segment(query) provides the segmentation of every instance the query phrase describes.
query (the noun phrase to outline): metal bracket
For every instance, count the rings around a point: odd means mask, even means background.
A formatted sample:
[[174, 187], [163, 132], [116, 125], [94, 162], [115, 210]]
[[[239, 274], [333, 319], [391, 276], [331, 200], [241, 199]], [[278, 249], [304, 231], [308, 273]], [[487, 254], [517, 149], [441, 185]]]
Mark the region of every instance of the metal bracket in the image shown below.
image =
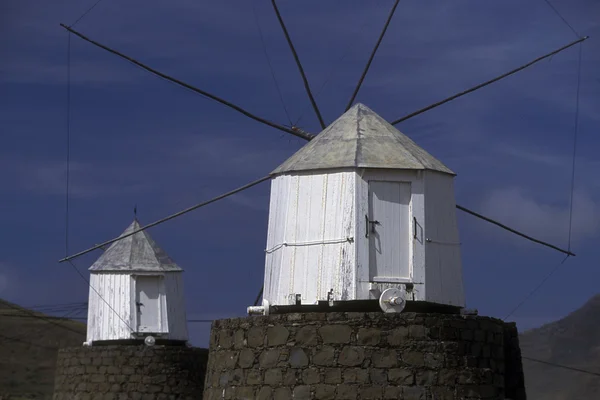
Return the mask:
[[369, 236], [369, 224], [371, 227], [371, 232], [374, 233], [375, 233], [375, 226], [377, 225], [381, 225], [381, 223], [379, 221], [375, 220], [371, 221], [370, 219], [369, 221], [368, 215], [365, 215], [366, 225], [366, 232], [365, 237], [368, 238]]

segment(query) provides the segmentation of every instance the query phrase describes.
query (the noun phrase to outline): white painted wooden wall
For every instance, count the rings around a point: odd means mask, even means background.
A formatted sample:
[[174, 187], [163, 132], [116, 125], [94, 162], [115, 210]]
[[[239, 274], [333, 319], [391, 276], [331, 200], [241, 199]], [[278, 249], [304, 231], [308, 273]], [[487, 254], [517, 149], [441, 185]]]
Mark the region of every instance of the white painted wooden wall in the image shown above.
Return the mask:
[[434, 171], [426, 171], [424, 175], [425, 191], [425, 224], [427, 228], [425, 241], [426, 255], [426, 267], [425, 276], [428, 301], [441, 303], [464, 307], [465, 303], [459, 234], [456, 217], [456, 206], [454, 192], [454, 181], [452, 176]]
[[266, 249], [266, 259], [264, 289], [264, 298], [275, 304], [294, 304], [290, 296], [296, 293], [302, 294], [302, 304], [314, 304], [319, 300], [327, 299], [327, 294], [331, 289], [336, 299], [353, 299], [355, 290], [355, 278], [354, 215], [356, 173], [352, 171], [341, 171], [332, 173], [283, 175], [277, 177], [272, 181], [269, 225]]
[[92, 273], [90, 277], [90, 285], [88, 307], [87, 342], [103, 340], [115, 340], [128, 339], [132, 338], [130, 329], [128, 325], [132, 325], [131, 301], [132, 295], [131, 286], [131, 278], [130, 274], [122, 273]]
[[[414, 284], [410, 299], [459, 306], [465, 305], [452, 175], [437, 172], [417, 170], [349, 169], [286, 174], [275, 177], [272, 182], [263, 297], [273, 305], [292, 305], [294, 294], [302, 294], [302, 304], [315, 304], [320, 300], [327, 300], [327, 294], [333, 288], [333, 300], [356, 300], [374, 298], [384, 289], [408, 283]], [[375, 226], [375, 234], [365, 235], [369, 226], [366, 217], [373, 220], [369, 186], [378, 190], [399, 191], [396, 196], [392, 192], [382, 195], [403, 200], [398, 206], [383, 201], [379, 209], [402, 226], [397, 229], [381, 220], [384, 226]], [[383, 274], [396, 276], [378, 276], [380, 268], [373, 265], [372, 245], [382, 245], [391, 250], [375, 257], [380, 265], [394, 265]], [[379, 243], [380, 235], [393, 236], [384, 238], [388, 242]], [[393, 263], [402, 260], [402, 267]]]
[[[188, 335], [181, 272], [169, 272], [162, 274], [137, 272], [133, 274], [129, 272], [100, 272], [91, 274], [88, 309], [87, 342], [106, 340], [121, 340], [134, 338], [141, 335], [152, 333], [160, 333], [162, 339], [179, 340], [188, 340]], [[140, 297], [137, 281], [138, 276], [146, 280], [151, 279], [156, 281], [158, 295], [156, 311], [148, 308], [152, 305], [147, 303], [146, 308], [149, 314], [157, 313], [157, 323], [150, 328], [141, 328], [136, 303]], [[146, 303], [146, 298], [142, 293], [142, 297]]]

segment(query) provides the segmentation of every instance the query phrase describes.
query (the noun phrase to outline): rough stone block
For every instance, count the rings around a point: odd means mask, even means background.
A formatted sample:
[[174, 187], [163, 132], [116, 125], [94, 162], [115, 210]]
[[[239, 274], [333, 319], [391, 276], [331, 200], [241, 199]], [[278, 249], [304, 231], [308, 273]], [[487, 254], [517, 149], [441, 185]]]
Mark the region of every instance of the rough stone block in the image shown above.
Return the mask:
[[363, 399], [367, 400], [374, 399], [381, 399], [383, 396], [383, 387], [379, 386], [370, 386], [368, 387], [362, 387], [360, 391], [361, 400]]
[[357, 335], [357, 344], [365, 346], [375, 346], [379, 344], [381, 340], [381, 330], [374, 328], [359, 328]]
[[435, 371], [427, 370], [420, 370], [416, 372], [415, 379], [417, 385], [422, 386], [431, 386], [435, 384], [437, 376]]
[[255, 400], [255, 388], [253, 387], [238, 387], [236, 390], [236, 399], [239, 400]]
[[369, 377], [367, 369], [357, 368], [349, 368], [344, 370], [342, 374], [344, 383], [365, 383], [369, 381]]
[[339, 343], [343, 344], [346, 343], [350, 343], [350, 341], [352, 330], [350, 326], [344, 325], [327, 325], [319, 328], [319, 333], [324, 343]]
[[374, 368], [369, 370], [370, 379], [373, 384], [381, 385], [385, 385], [387, 383], [388, 379], [388, 372], [386, 369], [378, 368]]
[[279, 368], [276, 368], [272, 369], [268, 369], [265, 373], [264, 383], [268, 385], [275, 386], [277, 386], [281, 384], [283, 380], [283, 373], [281, 369]]
[[326, 368], [323, 375], [324, 377], [324, 383], [329, 384], [337, 384], [342, 383], [342, 370], [337, 368]]
[[403, 326], [393, 329], [388, 335], [388, 345], [395, 347], [400, 346], [409, 340], [409, 336], [408, 327]]
[[255, 359], [255, 355], [253, 351], [249, 349], [244, 349], [240, 351], [238, 359], [238, 365], [242, 368], [250, 368], [253, 366]]
[[315, 399], [325, 400], [334, 399], [335, 399], [336, 389], [336, 385], [318, 384], [314, 386], [315, 392]]
[[333, 366], [335, 363], [335, 349], [330, 346], [324, 346], [316, 352], [312, 358], [312, 362], [316, 365], [323, 366]]
[[311, 398], [311, 391], [310, 386], [306, 385], [302, 385], [294, 387], [293, 392], [293, 399], [296, 400], [310, 400]]
[[424, 366], [425, 364], [424, 354], [420, 352], [416, 351], [409, 351], [402, 353], [401, 358], [402, 356], [402, 361], [410, 365], [415, 366]]
[[361, 365], [364, 360], [365, 356], [365, 352], [363, 347], [353, 346], [346, 346], [341, 350], [338, 360], [338, 364], [345, 366], [356, 366]]
[[389, 382], [399, 385], [413, 385], [415, 380], [414, 374], [411, 370], [403, 368], [395, 368], [389, 370], [388, 375]]
[[302, 379], [303, 383], [308, 385], [313, 384], [320, 383], [321, 376], [319, 370], [315, 368], [308, 368], [302, 371]]
[[388, 349], [382, 349], [380, 350], [376, 350], [373, 354], [371, 359], [372, 365], [378, 368], [389, 368], [397, 366], [398, 362], [398, 355], [396, 350]]
[[294, 368], [299, 368], [307, 366], [309, 363], [309, 359], [304, 349], [300, 348], [294, 348], [290, 350], [289, 359], [288, 361], [290, 366]]
[[425, 389], [417, 386], [406, 386], [402, 388], [403, 397], [401, 397], [405, 400], [425, 400], [426, 398], [426, 393]]
[[359, 386], [357, 385], [349, 385], [343, 384], [345, 385], [340, 385], [337, 387], [337, 391], [335, 399], [344, 400], [353, 400], [357, 399], [359, 391]]
[[258, 385], [262, 384], [262, 374], [260, 370], [256, 369], [250, 369], [246, 374], [246, 384], [249, 385]]
[[248, 330], [248, 337], [247, 342], [248, 346], [252, 348], [261, 347], [263, 346], [265, 338], [265, 329], [262, 327], [253, 327]]
[[289, 330], [283, 326], [274, 326], [268, 328], [267, 333], [267, 342], [269, 346], [274, 346], [283, 345], [287, 342], [289, 335]]
[[241, 349], [247, 346], [247, 341], [245, 337], [245, 333], [243, 329], [239, 329], [235, 331], [234, 338], [233, 337], [234, 344], [234, 348], [237, 349]]
[[[402, 395], [402, 388], [397, 386], [388, 386], [384, 388], [383, 399], [400, 399], [402, 398], [401, 393]], [[435, 400], [439, 400], [436, 397]]]
[[257, 396], [257, 400], [271, 400], [273, 397], [273, 392], [272, 388], [267, 386], [263, 386], [258, 392]]
[[309, 347], [316, 346], [318, 343], [317, 327], [313, 326], [303, 326], [296, 332], [295, 339], [297, 344], [305, 347]]
[[281, 355], [281, 350], [277, 349], [270, 349], [262, 352], [259, 358], [259, 364], [261, 368], [270, 368], [276, 366], [279, 359], [280, 353]]
[[292, 392], [290, 388], [282, 387], [278, 388], [277, 387], [274, 391], [273, 399], [276, 400], [288, 400], [292, 399]]

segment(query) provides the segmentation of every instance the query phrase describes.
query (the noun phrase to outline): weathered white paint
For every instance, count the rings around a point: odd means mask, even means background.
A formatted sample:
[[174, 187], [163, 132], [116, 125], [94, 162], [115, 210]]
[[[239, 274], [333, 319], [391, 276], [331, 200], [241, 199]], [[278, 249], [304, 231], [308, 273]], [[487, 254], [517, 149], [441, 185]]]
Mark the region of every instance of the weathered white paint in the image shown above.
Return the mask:
[[[130, 236], [128, 242], [123, 239], [112, 244], [90, 269], [90, 284], [88, 308], [87, 343], [92, 344], [96, 341], [124, 340], [152, 335], [164, 339], [188, 341], [188, 336], [182, 279], [182, 271], [150, 237], [146, 231]], [[140, 226], [136, 219], [127, 229], [126, 233]], [[137, 303], [144, 304], [138, 308]]]
[[424, 171], [425, 193], [425, 224], [427, 228], [425, 233], [426, 265], [427, 298], [429, 301], [461, 306], [465, 305], [459, 235], [456, 217], [456, 209], [453, 176], [432, 171]]
[[273, 180], [266, 254], [264, 297], [274, 304], [293, 304], [295, 294], [302, 294], [302, 304], [314, 304], [319, 300], [327, 299], [327, 294], [333, 290], [334, 299], [350, 299], [354, 297], [355, 276], [354, 237], [354, 190], [356, 179], [355, 172], [341, 171], [327, 173], [282, 175]]
[[[113, 273], [105, 272], [91, 273], [88, 310], [87, 342], [110, 340], [119, 340], [130, 339], [151, 334], [156, 334], [164, 339], [179, 340], [188, 340], [188, 335], [181, 272], [168, 272], [161, 274], [143, 272], [131, 273], [117, 272]], [[138, 312], [137, 302], [143, 303], [141, 316]]]
[[[273, 305], [293, 305], [296, 295], [300, 294], [302, 304], [314, 304], [332, 295], [334, 300], [360, 300], [377, 298], [386, 288], [406, 288], [407, 300], [464, 306], [462, 274], [453, 187], [454, 172], [367, 107], [358, 103], [341, 116], [314, 139], [273, 171], [267, 244], [263, 298]], [[382, 225], [376, 225], [370, 234], [369, 220], [379, 220]]]
[[168, 337], [173, 340], [188, 340], [188, 335], [186, 309], [184, 300], [183, 276], [181, 272], [177, 273], [165, 273], [164, 278], [164, 285], [165, 293], [164, 300], [166, 303], [166, 322], [162, 322], [168, 327]]
[[[432, 171], [410, 170], [357, 169], [353, 170], [325, 170], [276, 176], [272, 182], [266, 257], [264, 298], [272, 305], [293, 305], [294, 294], [301, 294], [302, 304], [315, 304], [318, 300], [328, 300], [328, 292], [333, 289], [333, 300], [356, 300], [377, 298], [384, 289], [412, 284], [412, 290], [407, 291], [407, 299], [459, 306], [465, 306], [452, 175]], [[381, 225], [375, 225], [375, 235], [371, 231], [367, 220], [379, 220]], [[376, 249], [390, 249], [379, 254]]]
[[92, 273], [90, 277], [90, 285], [88, 307], [87, 342], [102, 340], [119, 340], [131, 338], [131, 329], [128, 327], [132, 324], [131, 301], [131, 289], [130, 274], [117, 273]]
[[165, 291], [159, 286], [163, 286], [162, 276], [151, 275], [147, 276], [140, 276], [136, 277], [136, 305], [137, 309], [136, 318], [136, 323], [135, 327], [138, 332], [151, 333], [162, 333], [162, 322], [161, 317], [165, 312], [161, 310], [163, 303], [161, 293]]
[[[403, 244], [403, 248], [408, 250], [408, 257], [409, 261], [408, 274], [398, 274], [376, 282], [372, 278], [373, 274], [370, 259], [370, 240], [363, 234], [358, 236], [356, 244], [357, 250], [357, 272], [358, 277], [356, 299], [376, 299], [383, 290], [394, 287], [401, 287], [406, 283], [411, 283], [415, 286], [412, 291], [407, 292], [407, 299], [412, 300], [425, 300], [424, 281], [424, 258], [425, 258], [422, 234], [424, 227], [424, 186], [421, 171], [407, 170], [361, 169], [357, 186], [357, 215], [356, 224], [358, 232], [366, 232], [367, 226], [365, 216], [369, 214], [369, 187], [371, 182], [395, 182], [401, 185], [410, 186], [410, 200], [408, 206], [408, 236], [404, 236], [404, 240], [409, 240]], [[415, 228], [417, 233], [416, 238], [414, 237]]]
[[410, 212], [409, 208], [411, 195], [410, 182], [369, 181], [369, 212], [368, 216], [369, 222], [365, 235], [369, 237], [369, 267], [370, 282], [389, 282], [396, 283], [400, 280], [410, 279], [411, 266], [410, 253], [411, 240], [410, 235]]

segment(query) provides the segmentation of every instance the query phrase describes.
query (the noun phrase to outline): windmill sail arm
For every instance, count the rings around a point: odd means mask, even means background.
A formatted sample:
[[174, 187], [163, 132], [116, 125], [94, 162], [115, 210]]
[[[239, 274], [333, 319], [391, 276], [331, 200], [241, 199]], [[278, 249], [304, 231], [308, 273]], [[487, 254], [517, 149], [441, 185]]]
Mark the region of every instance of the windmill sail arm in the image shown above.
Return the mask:
[[345, 110], [348, 111], [351, 107], [356, 97], [367, 74], [371, 64], [378, 49], [381, 43], [389, 25], [397, 7], [400, 0], [396, 0], [390, 12], [378, 39], [373, 49], [366, 65], [361, 75], [353, 93], [347, 105]]
[[297, 66], [302, 78], [304, 86], [312, 106], [315, 112], [320, 124], [322, 129], [326, 129], [326, 125], [323, 119], [310, 88], [307, 78], [288, 31], [285, 25], [275, 0], [272, 0], [271, 2], [289, 47], [294, 57]]
[[139, 228], [140, 229], [135, 229], [116, 238], [108, 240], [100, 244], [98, 244], [90, 248], [59, 260], [59, 264], [77, 258], [97, 249], [105, 247], [113, 243], [163, 223], [188, 213], [202, 207], [250, 188], [270, 179], [270, 176], [266, 176], [254, 181], [228, 192], [215, 197], [211, 199], [195, 205], [175, 213]]
[[505, 78], [531, 66], [543, 60], [561, 52], [564, 50], [584, 41], [589, 38], [589, 36], [585, 36], [558, 49], [537, 58], [521, 66], [503, 74], [492, 79], [477, 85], [471, 88], [453, 95], [407, 115], [390, 123], [394, 125], [416, 116], [458, 98]]
[[120, 52], [91, 39], [85, 36], [72, 28], [61, 23], [60, 25], [69, 32], [90, 43], [132, 63], [149, 72], [162, 78], [220, 103], [235, 110], [252, 119], [274, 128], [291, 134], [298, 137], [308, 140], [312, 139], [313, 135], [308, 135], [299, 131], [288, 128], [263, 118], [259, 117], [236, 105], [217, 96], [177, 79], [165, 74], [150, 67]]

